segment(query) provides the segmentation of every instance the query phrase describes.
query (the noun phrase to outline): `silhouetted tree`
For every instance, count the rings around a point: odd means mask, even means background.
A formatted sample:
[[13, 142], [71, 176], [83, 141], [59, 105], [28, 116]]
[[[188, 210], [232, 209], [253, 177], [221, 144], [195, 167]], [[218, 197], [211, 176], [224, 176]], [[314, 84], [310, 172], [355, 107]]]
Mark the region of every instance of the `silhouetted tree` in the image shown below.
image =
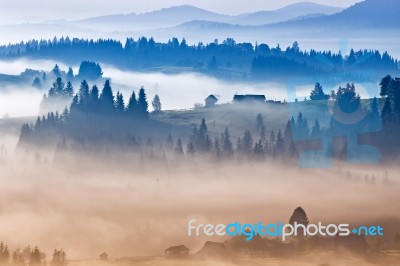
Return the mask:
[[69, 98], [72, 98], [74, 94], [74, 90], [71, 82], [69, 81], [68, 80], [67, 85], [64, 90], [64, 95]]
[[2, 241], [0, 244], [0, 265], [3, 265], [8, 264], [10, 257], [10, 253], [7, 245], [5, 245]]
[[74, 75], [73, 70], [70, 66], [67, 73], [67, 81], [72, 81], [74, 79]]
[[56, 77], [60, 77], [61, 73], [59, 66], [56, 64], [53, 69], [52, 72]]
[[329, 95], [325, 94], [321, 85], [319, 84], [321, 83], [316, 83], [314, 88], [311, 92], [310, 97], [311, 100], [327, 100], [329, 99]]
[[130, 97], [128, 102], [127, 109], [128, 113], [133, 114], [135, 114], [137, 111], [137, 105], [138, 105], [136, 97], [135, 92], [133, 91], [131, 96]]
[[114, 109], [114, 98], [111, 86], [109, 80], [106, 80], [104, 84], [104, 86], [99, 98], [102, 112], [109, 113], [113, 113]]
[[37, 77], [36, 77], [33, 82], [32, 85], [32, 87], [40, 89], [42, 87], [41, 80]]
[[89, 100], [89, 86], [85, 79], [81, 83], [79, 91], [79, 100], [81, 104], [87, 104]]
[[53, 253], [51, 263], [50, 261], [50, 266], [63, 266], [67, 265], [67, 260], [65, 252], [61, 249], [59, 250], [55, 249]]
[[12, 254], [12, 258], [11, 259], [12, 265], [25, 266], [25, 259], [23, 253], [19, 250], [21, 249], [19, 249], [15, 250]]
[[388, 75], [383, 78], [382, 79], [379, 85], [380, 85], [381, 90], [380, 91], [380, 95], [382, 96], [386, 96], [388, 95], [389, 85], [392, 80], [392, 77], [389, 75]]
[[78, 76], [83, 79], [92, 80], [96, 80], [102, 77], [103, 74], [101, 66], [98, 63], [90, 61], [82, 61], [81, 65], [80, 66]]
[[120, 114], [124, 112], [125, 110], [125, 106], [123, 96], [119, 91], [117, 93], [115, 105], [116, 109], [116, 112]]
[[139, 91], [137, 106], [139, 116], [143, 118], [146, 118], [148, 115], [148, 106], [147, 97], [145, 92], [144, 87], [141, 87], [141, 88]]
[[29, 264], [31, 266], [37, 265], [41, 265], [42, 261], [42, 254], [38, 248], [39, 247], [35, 247], [32, 251], [30, 255]]
[[153, 99], [152, 104], [154, 112], [161, 112], [161, 108], [162, 108], [161, 102], [159, 96], [156, 94]]

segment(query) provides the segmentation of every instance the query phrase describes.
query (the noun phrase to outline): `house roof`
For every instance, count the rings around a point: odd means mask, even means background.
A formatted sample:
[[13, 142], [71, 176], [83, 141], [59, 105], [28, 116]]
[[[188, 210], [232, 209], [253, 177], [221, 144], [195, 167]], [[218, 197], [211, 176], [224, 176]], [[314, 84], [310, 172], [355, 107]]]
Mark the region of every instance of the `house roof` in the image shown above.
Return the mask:
[[166, 249], [165, 251], [174, 251], [178, 252], [183, 251], [189, 251], [189, 247], [188, 249], [185, 245], [180, 245], [178, 246], [173, 246]]
[[210, 95], [204, 100], [214, 100], [218, 101], [217, 97], [215, 97], [215, 96], [211, 94], [212, 95]]
[[265, 95], [255, 95], [248, 94], [244, 95], [234, 95], [234, 96], [233, 100], [236, 101], [250, 100], [265, 101], [266, 99]]

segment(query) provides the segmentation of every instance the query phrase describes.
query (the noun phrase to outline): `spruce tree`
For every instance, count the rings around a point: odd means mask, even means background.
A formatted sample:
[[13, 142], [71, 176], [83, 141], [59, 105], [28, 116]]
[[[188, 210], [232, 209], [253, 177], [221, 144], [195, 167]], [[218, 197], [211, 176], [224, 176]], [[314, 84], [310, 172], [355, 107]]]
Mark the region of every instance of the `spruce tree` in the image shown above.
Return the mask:
[[101, 107], [101, 111], [104, 113], [109, 113], [109, 114], [114, 112], [114, 98], [111, 86], [109, 80], [106, 80], [104, 84], [104, 86], [99, 99]]
[[145, 92], [144, 87], [141, 87], [141, 89], [139, 91], [137, 107], [138, 109], [138, 113], [141, 118], [147, 118], [148, 116], [148, 106], [147, 97]]
[[132, 93], [132, 94], [129, 99], [127, 107], [127, 111], [131, 114], [136, 114], [137, 112], [137, 103], [138, 105], [136, 97], [134, 90]]
[[311, 92], [310, 99], [313, 100], [327, 100], [329, 99], [329, 95], [325, 94], [321, 85], [319, 84], [321, 83], [316, 83], [314, 88]]
[[160, 99], [158, 95], [156, 94], [153, 99], [152, 104], [154, 112], [158, 113], [161, 112], [162, 107]]
[[73, 70], [70, 66], [67, 73], [67, 79], [68, 81], [72, 81], [74, 79], [74, 75]]
[[119, 91], [117, 93], [115, 106], [116, 108], [116, 112], [120, 114], [122, 114], [125, 110], [125, 106], [123, 96]]
[[72, 98], [74, 94], [74, 89], [71, 82], [69, 81], [68, 80], [67, 85], [64, 90], [64, 93], [63, 93], [66, 98]]
[[89, 98], [89, 86], [85, 79], [81, 83], [79, 91], [79, 100], [81, 104], [85, 103], [86, 104], [88, 102]]

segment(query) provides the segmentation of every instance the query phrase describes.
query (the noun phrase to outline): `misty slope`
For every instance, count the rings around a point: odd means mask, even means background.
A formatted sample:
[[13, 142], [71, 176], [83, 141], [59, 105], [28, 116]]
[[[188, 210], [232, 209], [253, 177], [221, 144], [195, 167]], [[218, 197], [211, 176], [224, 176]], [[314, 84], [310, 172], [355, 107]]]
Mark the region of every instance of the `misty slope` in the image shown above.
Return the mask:
[[244, 16], [237, 17], [229, 22], [242, 25], [261, 25], [292, 20], [300, 17], [317, 16], [328, 15], [333, 14], [339, 12], [344, 8], [322, 5], [310, 2], [302, 2], [294, 4], [272, 11], [261, 11], [248, 14]]
[[329, 28], [333, 29], [338, 28], [346, 29], [357, 28], [361, 28], [368, 30], [372, 28], [381, 29], [395, 29], [400, 27], [400, 2], [397, 0], [367, 0], [356, 4], [338, 13], [333, 15], [314, 18], [310, 18], [297, 21], [284, 22], [277, 25], [273, 25], [272, 27], [288, 27], [319, 28]]

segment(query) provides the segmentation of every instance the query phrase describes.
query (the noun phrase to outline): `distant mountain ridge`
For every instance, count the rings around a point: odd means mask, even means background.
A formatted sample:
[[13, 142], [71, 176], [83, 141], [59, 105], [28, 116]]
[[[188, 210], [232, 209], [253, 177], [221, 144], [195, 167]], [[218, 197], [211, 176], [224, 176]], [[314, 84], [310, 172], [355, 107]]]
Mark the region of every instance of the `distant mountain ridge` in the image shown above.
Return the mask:
[[362, 28], [366, 29], [375, 28], [383, 28], [381, 29], [390, 28], [400, 28], [400, 0], [364, 0], [349, 7], [338, 13], [327, 16], [311, 18], [307, 18], [295, 21], [289, 21], [278, 23], [279, 27], [295, 27], [328, 28]]
[[262, 34], [267, 34], [277, 36], [284, 36], [288, 37], [296, 34], [299, 36], [318, 36], [322, 37], [347, 38], [364, 36], [365, 38], [374, 37], [370, 34], [377, 34], [381, 36], [400, 29], [400, 0], [365, 0], [349, 7], [340, 12], [329, 15], [322, 15], [312, 14], [305, 16], [296, 18], [282, 22], [273, 23], [261, 25], [244, 25], [201, 20], [187, 22], [169, 30], [169, 32], [179, 32], [184, 36], [202, 35], [203, 38], [207, 34], [216, 34], [222, 31], [225, 35], [233, 37], [242, 36], [256, 36]]
[[342, 11], [343, 8], [327, 6], [309, 2], [300, 2], [276, 10], [268, 11], [259, 11], [252, 13], [239, 14], [234, 16], [230, 15], [220, 14], [190, 5], [175, 6], [154, 11], [138, 14], [133, 13], [125, 14], [119, 14], [95, 17], [77, 21], [73, 21], [72, 23], [82, 26], [91, 28], [96, 27], [102, 27], [107, 30], [116, 30], [117, 25], [119, 30], [130, 30], [152, 28], [162, 28], [175, 26], [192, 21], [211, 21], [220, 23], [224, 23], [244, 25], [261, 25], [286, 21], [295, 19], [298, 17], [319, 16], [330, 15]]
[[285, 21], [290, 20], [294, 20], [300, 17], [317, 16], [315, 15], [322, 16], [329, 15], [340, 12], [344, 8], [322, 5], [310, 2], [301, 2], [299, 3], [292, 4], [276, 10], [270, 11], [260, 11], [248, 14], [247, 16], [241, 16], [230, 21], [236, 24], [245, 25], [261, 25]]
[[114, 28], [115, 24], [123, 28], [122, 29], [133, 27], [148, 28], [175, 26], [184, 23], [188, 21], [200, 19], [214, 21], [225, 21], [229, 20], [230, 16], [218, 14], [204, 9], [189, 5], [183, 5], [179, 6], [175, 6], [154, 11], [138, 14], [133, 13], [127, 14], [119, 14], [95, 17], [73, 22], [74, 23], [83, 26], [103, 26], [110, 28]]

